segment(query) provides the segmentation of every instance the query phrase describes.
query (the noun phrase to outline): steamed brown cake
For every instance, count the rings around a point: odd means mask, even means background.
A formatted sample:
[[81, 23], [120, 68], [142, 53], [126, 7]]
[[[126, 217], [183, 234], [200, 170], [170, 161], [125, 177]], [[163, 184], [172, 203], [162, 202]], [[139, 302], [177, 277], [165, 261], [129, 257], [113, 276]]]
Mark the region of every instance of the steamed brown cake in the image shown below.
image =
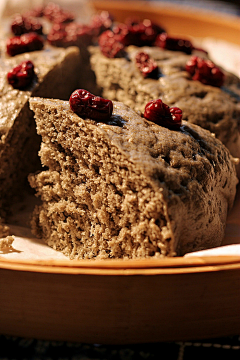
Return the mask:
[[[76, 88], [77, 84], [75, 73], [78, 71], [79, 61], [79, 50], [76, 48], [63, 49], [50, 47], [46, 47], [44, 50], [18, 55], [12, 58], [6, 56], [0, 59], [0, 111], [1, 115], [0, 126], [0, 201], [0, 212], [3, 212], [8, 204], [14, 200], [11, 196], [21, 193], [24, 183], [27, 182], [27, 176], [29, 172], [34, 171], [40, 167], [40, 163], [37, 155], [40, 145], [40, 138], [36, 133], [36, 126], [32, 112], [29, 108], [29, 98], [32, 96], [55, 97], [55, 98], [68, 99], [72, 91]], [[7, 72], [25, 60], [31, 60], [35, 67], [36, 75], [31, 85], [23, 90], [14, 89], [7, 81]]]
[[[240, 157], [240, 135], [238, 129], [240, 118], [240, 81], [236, 76], [224, 71], [225, 77], [224, 86], [220, 88], [208, 85], [205, 85], [198, 81], [193, 81], [190, 76], [185, 70], [186, 63], [191, 56], [178, 51], [172, 51], [155, 47], [140, 47], [130, 46], [125, 48], [126, 53], [126, 57], [110, 59], [104, 56], [98, 47], [91, 47], [91, 65], [96, 75], [97, 83], [102, 89], [103, 97], [113, 100], [120, 101], [128, 105], [137, 111], [143, 112], [146, 104], [151, 100], [160, 98], [170, 106], [176, 106], [182, 109], [184, 119], [191, 123], [199, 125], [215, 134], [217, 138], [221, 140], [230, 151], [234, 157]], [[159, 79], [144, 78], [136, 67], [134, 58], [140, 51], [149, 54], [156, 62], [161, 73]], [[205, 57], [204, 53], [199, 51], [194, 51], [193, 54]]]
[[38, 134], [43, 138], [40, 153], [42, 164], [48, 167], [46, 171], [30, 176], [30, 183], [42, 200], [42, 205], [36, 207], [32, 221], [33, 232], [50, 246], [73, 258], [134, 258], [171, 256], [220, 245], [224, 236], [227, 214], [233, 203], [236, 190], [237, 179], [233, 160], [226, 147], [208, 131], [188, 122], [184, 121], [179, 131], [169, 130], [144, 119], [127, 106], [119, 102], [114, 102], [113, 115], [108, 123], [99, 123], [88, 118], [84, 120], [71, 111], [68, 102], [36, 98], [31, 98], [30, 107], [35, 113]]

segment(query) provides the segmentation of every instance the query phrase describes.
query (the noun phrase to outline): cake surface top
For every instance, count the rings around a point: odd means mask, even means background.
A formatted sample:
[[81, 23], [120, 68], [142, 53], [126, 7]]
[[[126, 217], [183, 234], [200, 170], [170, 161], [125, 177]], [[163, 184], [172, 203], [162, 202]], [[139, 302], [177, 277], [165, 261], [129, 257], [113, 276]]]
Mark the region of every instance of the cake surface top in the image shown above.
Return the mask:
[[[203, 84], [202, 82], [192, 79], [190, 75], [186, 70], [186, 64], [192, 56], [178, 51], [172, 51], [155, 47], [144, 47], [140, 48], [135, 46], [126, 47], [126, 57], [109, 59], [102, 54], [100, 48], [92, 46], [90, 47], [91, 57], [91, 65], [95, 72], [98, 85], [102, 87], [103, 91], [103, 96], [108, 99], [120, 101], [128, 105], [137, 111], [144, 112], [144, 107], [149, 101], [160, 98], [163, 102], [171, 106], [179, 107], [183, 113], [183, 118], [190, 123], [196, 124], [206, 129], [215, 134], [217, 138], [221, 140], [234, 157], [240, 157], [240, 138], [238, 128], [238, 124], [240, 116], [240, 81], [238, 77], [222, 69], [221, 69], [224, 74], [224, 82], [223, 86], [219, 87]], [[135, 61], [136, 55], [140, 52], [146, 53], [154, 60], [158, 67], [159, 71], [158, 78], [144, 78], [136, 66]], [[204, 58], [204, 54], [200, 54], [199, 50], [193, 54]]]
[[[50, 70], [54, 68], [58, 64], [67, 56], [78, 52], [78, 48], [67, 48], [67, 49], [52, 47], [50, 46], [40, 51], [36, 51], [15, 56], [11, 58], [11, 57], [0, 58], [0, 110], [1, 114], [0, 125], [0, 136], [5, 135], [12, 126], [17, 115], [28, 100], [31, 95], [34, 95], [34, 91], [43, 80]], [[36, 76], [30, 86], [23, 90], [14, 89], [7, 81], [7, 74], [11, 69], [25, 60], [31, 60], [34, 64]]]
[[[144, 47], [140, 48], [135, 46], [126, 47], [127, 57], [111, 59], [104, 56], [98, 47], [91, 46], [90, 51], [92, 54], [92, 63], [94, 68], [99, 69], [96, 76], [102, 81], [101, 76], [106, 65], [111, 63], [113, 67], [108, 73], [109, 77], [106, 81], [105, 88], [112, 83], [113, 85], [120, 82], [120, 86], [126, 88], [125, 82], [131, 79], [134, 83], [133, 88], [138, 91], [135, 94], [138, 100], [137, 93], [151, 93], [152, 98], [158, 98], [160, 94], [163, 101], [170, 105], [175, 104], [183, 98], [193, 96], [197, 99], [202, 100], [208, 105], [210, 101], [215, 102], [218, 100], [224, 100], [225, 105], [229, 110], [232, 105], [240, 101], [240, 81], [238, 77], [224, 70], [225, 80], [222, 88], [202, 84], [200, 81], [191, 81], [189, 75], [185, 70], [186, 62], [192, 57], [179, 51], [172, 51], [155, 47]], [[135, 57], [140, 51], [150, 55], [150, 57], [156, 61], [160, 71], [160, 75], [158, 79], [144, 78], [142, 76], [135, 66]], [[121, 79], [121, 75], [115, 72], [115, 67], [121, 67], [124, 72], [128, 73], [128, 79]], [[204, 100], [208, 92], [212, 94], [212, 100], [209, 96]], [[207, 56], [198, 52], [197, 55]], [[139, 110], [142, 104], [138, 104]], [[100, 58], [100, 62], [96, 60]], [[226, 100], [229, 100], [229, 105]]]
[[183, 120], [182, 125], [179, 131], [172, 130], [158, 125], [150, 121], [146, 120], [129, 107], [119, 102], [113, 102], [113, 114], [108, 123], [97, 122], [90, 119], [82, 119], [70, 109], [69, 102], [50, 99], [30, 98], [30, 107], [33, 109], [44, 106], [54, 112], [54, 108], [65, 118], [69, 118], [69, 127], [73, 123], [85, 127], [96, 128], [122, 152], [126, 154], [131, 161], [139, 166], [146, 175], [150, 176], [153, 182], [159, 185], [159, 181], [169, 184], [178, 190], [184, 191], [185, 185], [181, 184], [194, 181], [207, 182], [209, 187], [211, 187], [214, 172], [223, 178], [224, 169], [229, 170], [226, 160], [226, 155], [229, 162], [231, 157], [229, 153], [218, 139], [208, 131], [194, 124], [191, 124]]

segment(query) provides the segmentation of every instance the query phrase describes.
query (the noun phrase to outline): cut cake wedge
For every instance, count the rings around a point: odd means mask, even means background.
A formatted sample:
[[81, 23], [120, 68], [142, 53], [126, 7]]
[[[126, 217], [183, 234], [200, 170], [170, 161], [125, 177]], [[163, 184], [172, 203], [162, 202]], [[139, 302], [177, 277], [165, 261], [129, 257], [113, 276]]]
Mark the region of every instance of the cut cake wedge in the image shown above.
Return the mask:
[[42, 201], [42, 205], [36, 207], [33, 215], [32, 226], [34, 234], [43, 239], [50, 246], [73, 258], [133, 258], [173, 256], [220, 245], [224, 236], [227, 214], [233, 203], [236, 191], [237, 177], [232, 157], [224, 145], [208, 131], [185, 121], [178, 132], [157, 125], [141, 117], [133, 110], [121, 103], [114, 102], [113, 115], [108, 123], [101, 123], [88, 119], [82, 119], [71, 111], [68, 102], [46, 99], [30, 98], [30, 107], [34, 112], [37, 125], [37, 132], [42, 138], [40, 154], [42, 163], [48, 170], [29, 176], [30, 185], [35, 188]]

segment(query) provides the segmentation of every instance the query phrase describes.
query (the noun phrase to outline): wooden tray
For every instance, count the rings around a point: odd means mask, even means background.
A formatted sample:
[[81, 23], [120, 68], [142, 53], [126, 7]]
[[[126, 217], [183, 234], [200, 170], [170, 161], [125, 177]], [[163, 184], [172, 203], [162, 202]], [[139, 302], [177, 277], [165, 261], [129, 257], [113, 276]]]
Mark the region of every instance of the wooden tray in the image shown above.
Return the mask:
[[213, 258], [179, 259], [168, 259], [160, 261], [96, 262], [53, 262], [49, 263], [0, 261], [0, 333], [11, 335], [44, 339], [75, 341], [90, 343], [118, 344], [175, 340], [184, 340], [240, 334], [240, 257], [229, 257]]
[[[52, 340], [61, 340], [93, 343], [118, 344], [196, 339], [240, 334], [240, 256], [176, 258], [157, 260], [135, 260], [123, 261], [119, 260], [99, 261], [24, 261], [0, 259], [0, 333], [10, 335]], [[205, 36], [209, 35], [240, 44], [239, 30], [240, 22], [234, 18], [230, 19], [214, 15], [208, 18], [205, 13], [186, 12], [182, 10], [150, 5], [146, 2], [93, 1], [97, 9], [108, 9], [119, 21], [132, 14], [158, 21], [175, 33], [189, 34], [196, 36]], [[228, 220], [229, 236], [233, 242], [240, 242], [239, 229], [240, 196], [238, 195], [235, 206]]]

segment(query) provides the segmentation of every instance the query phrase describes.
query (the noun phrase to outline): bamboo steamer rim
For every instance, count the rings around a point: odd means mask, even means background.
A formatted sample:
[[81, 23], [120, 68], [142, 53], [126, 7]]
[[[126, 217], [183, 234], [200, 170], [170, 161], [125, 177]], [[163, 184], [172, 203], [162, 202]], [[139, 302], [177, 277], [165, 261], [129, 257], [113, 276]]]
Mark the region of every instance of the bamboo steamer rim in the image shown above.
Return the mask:
[[119, 259], [97, 260], [27, 260], [20, 260], [0, 258], [0, 269], [46, 273], [100, 275], [147, 275], [180, 274], [206, 272], [211, 272], [227, 270], [240, 270], [240, 256], [208, 256], [206, 257], [173, 258], [151, 259], [139, 259], [125, 260]]

